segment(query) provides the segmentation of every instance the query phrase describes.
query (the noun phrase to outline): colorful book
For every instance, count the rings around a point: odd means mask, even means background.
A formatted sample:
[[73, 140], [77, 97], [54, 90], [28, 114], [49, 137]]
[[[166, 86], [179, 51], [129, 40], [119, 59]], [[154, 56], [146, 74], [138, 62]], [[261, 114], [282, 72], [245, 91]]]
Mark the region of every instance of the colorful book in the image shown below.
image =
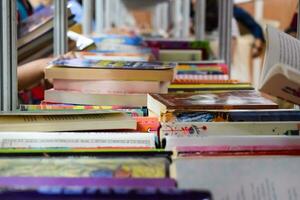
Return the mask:
[[82, 80], [125, 80], [148, 81], [172, 81], [174, 74], [174, 69], [176, 65], [175, 63], [151, 62], [135, 62], [113, 61], [101, 61], [82, 59], [60, 59], [53, 62], [51, 66], [45, 69], [45, 77], [52, 79], [73, 79]]
[[272, 122], [213, 122], [186, 122], [166, 123], [162, 123], [160, 130], [160, 139], [164, 138], [165, 136], [184, 137], [199, 137], [208, 136], [229, 135], [227, 136], [234, 135], [300, 135], [299, 129], [300, 125], [300, 122], [283, 122], [276, 121]]
[[139, 36], [135, 35], [131, 36], [127, 35], [122, 35], [110, 34], [108, 35], [102, 35], [97, 37], [93, 37], [93, 39], [96, 44], [103, 43], [123, 44], [128, 45], [134, 45], [138, 46], [142, 44], [143, 40], [143, 38]]
[[17, 157], [4, 158], [0, 159], [1, 167], [0, 177], [53, 177], [76, 178], [134, 178], [164, 178], [168, 177], [168, 169], [169, 161], [165, 158], [145, 158], [141, 157], [133, 158], [125, 157], [103, 158], [88, 156], [77, 156], [75, 160], [71, 155], [70, 157], [33, 157], [29, 158], [23, 157]]
[[162, 118], [162, 122], [261, 122], [284, 121], [300, 121], [300, 111], [296, 110], [282, 109], [274, 110], [270, 110], [264, 109], [262, 110], [211, 110], [207, 111], [185, 112], [175, 112], [171, 113], [164, 118]]
[[145, 40], [146, 46], [149, 47], [161, 49], [187, 49], [185, 50], [192, 49], [197, 49], [202, 51], [202, 55], [204, 60], [206, 60], [209, 58], [210, 52], [210, 45], [209, 41], [200, 41], [180, 40], [163, 40], [156, 39], [152, 40]]
[[[24, 199], [31, 199], [35, 200], [42, 199], [51, 199], [55, 200], [66, 199], [82, 199], [123, 200], [143, 199], [148, 200], [152, 199], [173, 200], [185, 199], [192, 200], [213, 200], [210, 192], [202, 190], [184, 190], [175, 188], [176, 182], [174, 179], [124, 179], [110, 180], [108, 179], [104, 180], [90, 179], [89, 182], [84, 179], [75, 179], [71, 180], [67, 179], [51, 178], [27, 178], [16, 178], [4, 178], [3, 182], [11, 183], [14, 188], [5, 189], [0, 192], [0, 198], [13, 200]], [[21, 189], [15, 188], [19, 185], [14, 183], [21, 183], [28, 182], [27, 186], [34, 182], [35, 182], [34, 186], [44, 182], [61, 182], [77, 182], [83, 183], [82, 185], [87, 185], [89, 186], [81, 186], [71, 187], [73, 184], [62, 184], [66, 187], [38, 187], [34, 189], [32, 188], [26, 189], [25, 187], [21, 187]], [[84, 183], [91, 183], [92, 189], [88, 184], [84, 184]], [[104, 187], [97, 187], [100, 185]]]
[[150, 110], [158, 116], [161, 116], [161, 114], [170, 113], [177, 111], [181, 111], [185, 112], [190, 111], [203, 110], [224, 109], [222, 110], [239, 109], [274, 109], [278, 108], [278, 105], [270, 100], [263, 97], [257, 92], [253, 90], [243, 90], [239, 91], [232, 91], [210, 92], [200, 93], [192, 94], [194, 93], [178, 94], [148, 94], [147, 106], [149, 110]]
[[220, 84], [212, 83], [192, 84], [176, 84], [172, 83], [174, 84], [169, 85], [168, 90], [170, 92], [193, 92], [195, 93], [203, 91], [212, 91], [217, 90], [221, 91], [232, 90], [252, 90], [254, 89], [252, 85], [249, 83], [218, 83]]
[[127, 113], [130, 117], [147, 116], [148, 112], [147, 108], [130, 107], [114, 106], [101, 106], [81, 105], [61, 104], [55, 104], [45, 103], [45, 102], [39, 105], [25, 104], [20, 104], [19, 106], [19, 110], [22, 111], [39, 112], [48, 111], [46, 112], [64, 111], [83, 110], [114, 110]]
[[152, 55], [151, 54], [133, 53], [120, 52], [102, 53], [93, 52], [83, 51], [77, 51], [79, 52], [75, 52], [76, 56], [77, 57], [85, 59], [94, 60], [102, 60], [121, 61], [149, 61], [152, 59]]

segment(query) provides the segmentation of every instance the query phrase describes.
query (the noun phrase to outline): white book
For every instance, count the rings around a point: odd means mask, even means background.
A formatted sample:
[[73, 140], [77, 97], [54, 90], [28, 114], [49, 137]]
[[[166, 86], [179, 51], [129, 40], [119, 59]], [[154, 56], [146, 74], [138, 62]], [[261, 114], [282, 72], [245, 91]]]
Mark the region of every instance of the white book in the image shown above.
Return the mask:
[[155, 148], [155, 133], [124, 132], [0, 132], [0, 148]]
[[262, 72], [260, 82], [260, 91], [264, 92], [269, 94], [286, 100], [296, 104], [300, 104], [300, 41], [287, 34], [281, 32], [270, 26], [267, 29], [267, 48]]
[[283, 122], [277, 121], [279, 122], [184, 122], [162, 123], [160, 131], [160, 137], [162, 138], [166, 136], [183, 137], [190, 137], [213, 136], [246, 135], [287, 135], [291, 134], [295, 135], [299, 135], [300, 122]]
[[181, 158], [173, 160], [173, 163], [171, 169], [171, 177], [176, 178], [179, 189], [202, 189], [211, 191], [215, 200], [298, 200], [300, 195], [300, 183], [299, 185], [300, 176], [299, 172], [300, 160], [299, 156], [218, 156], [214, 157], [190, 158]]
[[172, 150], [176, 148], [176, 147], [197, 146], [253, 146], [272, 146], [270, 145], [277, 146], [299, 146], [300, 142], [300, 136], [213, 136], [191, 137], [183, 137], [165, 136], [164, 142], [166, 150]]
[[42, 113], [38, 112], [34, 113], [21, 113], [23, 112], [7, 114], [1, 113], [0, 116], [0, 131], [73, 131], [96, 130], [101, 130], [128, 129], [135, 130], [137, 125], [136, 120], [130, 117], [125, 113], [121, 113], [113, 112], [109, 113], [102, 112], [104, 113], [94, 112], [96, 113], [86, 112], [56, 112]]

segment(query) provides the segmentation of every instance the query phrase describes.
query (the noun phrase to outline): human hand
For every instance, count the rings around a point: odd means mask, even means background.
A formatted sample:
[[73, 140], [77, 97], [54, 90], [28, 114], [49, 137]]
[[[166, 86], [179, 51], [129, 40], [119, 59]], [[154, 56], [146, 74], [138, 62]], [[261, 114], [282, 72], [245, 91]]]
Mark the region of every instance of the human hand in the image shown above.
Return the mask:
[[254, 58], [258, 57], [262, 54], [264, 47], [264, 43], [263, 41], [259, 39], [255, 39], [255, 40], [252, 46], [252, 57]]

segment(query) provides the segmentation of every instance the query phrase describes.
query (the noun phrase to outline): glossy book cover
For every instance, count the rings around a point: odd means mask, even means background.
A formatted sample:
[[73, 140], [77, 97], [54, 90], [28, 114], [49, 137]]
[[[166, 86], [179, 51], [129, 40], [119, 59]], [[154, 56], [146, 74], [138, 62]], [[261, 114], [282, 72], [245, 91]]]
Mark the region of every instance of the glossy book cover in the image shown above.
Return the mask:
[[120, 61], [98, 60], [93, 60], [76, 58], [74, 59], [58, 59], [50, 63], [54, 66], [64, 67], [85, 68], [90, 68], [111, 69], [116, 69], [147, 70], [160, 70], [171, 69], [175, 68], [177, 64], [172, 62], [153, 62], [131, 61]]
[[278, 108], [278, 105], [270, 100], [263, 97], [257, 92], [252, 90], [245, 90], [241, 91], [230, 91], [198, 93], [197, 94], [193, 93], [179, 94], [151, 94], [152, 98], [158, 101], [166, 107], [166, 109], [184, 110], [211, 109], [274, 109]]

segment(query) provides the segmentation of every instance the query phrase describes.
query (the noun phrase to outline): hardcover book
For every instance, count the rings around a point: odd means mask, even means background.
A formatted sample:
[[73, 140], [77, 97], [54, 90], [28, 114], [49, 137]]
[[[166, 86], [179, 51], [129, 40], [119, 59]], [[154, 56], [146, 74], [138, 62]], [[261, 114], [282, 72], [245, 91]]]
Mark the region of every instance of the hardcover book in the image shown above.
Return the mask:
[[148, 81], [169, 81], [173, 80], [174, 70], [176, 63], [150, 62], [138, 62], [114, 61], [79, 59], [59, 59], [54, 61], [49, 67], [45, 69], [45, 74], [46, 78], [55, 79], [67, 79], [90, 80], [125, 80]]
[[228, 110], [231, 109], [274, 109], [278, 108], [278, 105], [270, 100], [263, 97], [257, 92], [253, 90], [243, 90], [237, 91], [206, 92], [194, 94], [195, 93], [175, 94], [148, 94], [147, 104], [147, 108], [159, 116], [163, 113], [178, 111], [186, 111], [222, 109]]

